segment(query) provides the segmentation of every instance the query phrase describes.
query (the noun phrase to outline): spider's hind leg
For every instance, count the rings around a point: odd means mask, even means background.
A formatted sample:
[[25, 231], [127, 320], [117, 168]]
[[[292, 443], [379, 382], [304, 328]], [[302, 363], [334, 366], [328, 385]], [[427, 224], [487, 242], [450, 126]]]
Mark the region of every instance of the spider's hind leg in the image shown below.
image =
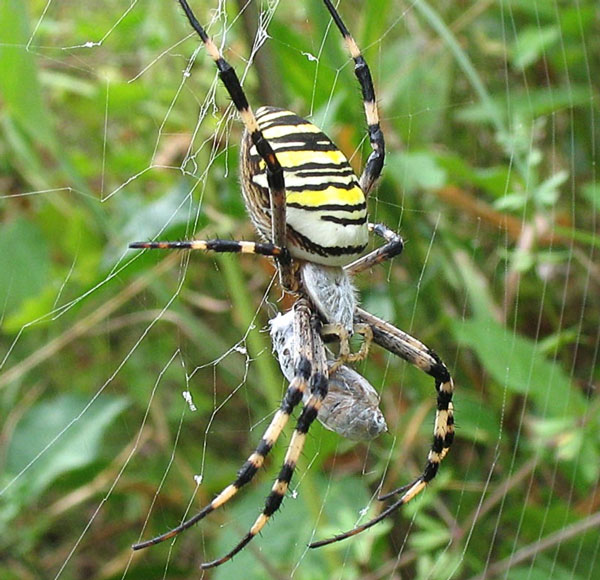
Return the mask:
[[406, 490], [406, 485], [384, 496], [387, 497], [404, 492], [405, 503], [420, 492], [436, 475], [440, 464], [447, 454], [454, 440], [454, 421], [453, 404], [454, 382], [447, 367], [437, 354], [415, 338], [392, 325], [357, 307], [356, 316], [357, 320], [370, 325], [373, 331], [373, 340], [391, 353], [395, 354], [432, 377], [435, 382], [435, 387], [437, 395], [433, 439], [422, 475]]
[[[283, 464], [269, 494], [266, 499], [263, 510], [245, 536], [225, 555], [218, 559], [201, 564], [201, 570], [216, 567], [228, 561], [239, 552], [263, 529], [275, 512], [279, 509], [288, 490], [290, 483], [303, 449], [309, 429], [317, 417], [319, 411], [328, 392], [328, 374], [325, 351], [315, 326], [311, 324], [311, 331], [305, 336], [298, 335], [298, 347], [310, 351], [308, 358], [311, 368], [311, 374], [308, 382], [309, 396], [298, 419], [285, 456]], [[307, 301], [303, 299], [299, 299], [295, 306], [295, 310], [300, 310], [308, 316], [312, 316], [310, 307]]]
[[295, 359], [295, 372], [280, 405], [255, 450], [248, 458], [238, 472], [235, 480], [221, 491], [214, 499], [196, 514], [176, 527], [154, 538], [134, 545], [133, 550], [139, 550], [160, 543], [174, 537], [203, 519], [214, 510], [221, 507], [236, 495], [241, 488], [251, 481], [258, 471], [263, 465], [267, 456], [279, 437], [294, 409], [301, 402], [313, 373], [313, 335], [314, 331], [311, 318], [312, 314], [305, 302], [299, 300], [294, 307], [294, 332], [297, 337], [297, 355]]

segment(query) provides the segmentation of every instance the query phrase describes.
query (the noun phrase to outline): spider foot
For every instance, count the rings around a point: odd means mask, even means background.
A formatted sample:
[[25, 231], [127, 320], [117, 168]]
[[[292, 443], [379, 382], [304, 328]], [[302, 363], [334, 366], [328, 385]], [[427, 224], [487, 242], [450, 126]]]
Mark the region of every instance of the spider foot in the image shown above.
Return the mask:
[[[379, 523], [413, 499], [423, 491], [427, 487], [428, 483], [422, 475], [409, 485], [399, 489], [405, 490], [402, 496], [395, 502], [387, 507], [378, 515], [365, 523], [345, 532], [324, 540], [319, 541], [309, 544], [308, 548], [317, 548], [341, 541], [361, 533]], [[391, 494], [387, 494], [384, 498], [390, 496], [400, 490], [396, 490]]]
[[409, 489], [417, 483], [423, 478], [420, 477], [412, 482], [403, 486], [397, 488], [385, 494], [378, 496], [378, 501], [384, 501], [401, 493], [403, 493]]

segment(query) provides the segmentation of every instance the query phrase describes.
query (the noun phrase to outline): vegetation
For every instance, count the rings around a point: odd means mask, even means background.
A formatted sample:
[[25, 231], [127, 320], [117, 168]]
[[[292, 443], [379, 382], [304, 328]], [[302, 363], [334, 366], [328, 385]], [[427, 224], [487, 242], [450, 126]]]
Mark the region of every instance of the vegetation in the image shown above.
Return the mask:
[[[255, 519], [290, 436], [283, 437], [265, 471], [231, 504], [177, 540], [133, 555], [129, 545], [169, 529], [228, 484], [260, 436], [285, 387], [265, 329], [269, 318], [292, 304], [272, 285], [272, 264], [261, 258], [128, 252], [127, 244], [134, 240], [223, 237], [254, 239], [235, 177], [241, 128], [203, 50], [184, 74], [197, 45], [174, 1], [76, 3], [6, 0], [0, 4], [0, 426], [0, 577], [5, 578], [191, 578], [200, 562], [223, 554]], [[353, 527], [365, 505], [374, 514], [380, 484], [387, 490], [410, 481], [421, 469], [430, 443], [435, 401], [430, 378], [376, 348], [360, 370], [379, 391], [390, 432], [368, 445], [348, 442], [316, 425], [282, 510], [259, 538], [229, 564], [204, 575], [209, 578], [428, 578], [590, 579], [600, 577], [598, 526], [600, 522], [599, 269], [598, 262], [600, 183], [598, 176], [600, 43], [598, 2], [387, 0], [342, 0], [340, 9], [372, 66], [388, 148], [384, 178], [370, 202], [371, 219], [398, 229], [407, 241], [404, 255], [358, 279], [363, 305], [419, 337], [443, 357], [456, 379], [457, 440], [433, 485], [412, 505], [363, 535], [322, 550], [306, 551], [307, 542]], [[249, 67], [245, 84], [253, 103], [283, 105], [320, 123], [359, 169], [368, 154], [360, 95], [346, 54], [319, 1], [279, 2], [255, 66]], [[221, 42], [226, 9], [226, 56], [242, 74], [251, 48], [258, 15], [265, 3], [192, 1], [199, 18]], [[189, 390], [195, 409], [181, 396]]]

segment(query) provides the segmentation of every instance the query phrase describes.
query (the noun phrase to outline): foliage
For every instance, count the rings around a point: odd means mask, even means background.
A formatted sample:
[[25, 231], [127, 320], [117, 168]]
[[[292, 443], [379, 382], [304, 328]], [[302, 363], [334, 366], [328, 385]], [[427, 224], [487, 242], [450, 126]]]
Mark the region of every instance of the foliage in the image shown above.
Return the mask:
[[[282, 453], [283, 442], [256, 483], [224, 510], [183, 535], [171, 550], [166, 543], [132, 557], [129, 545], [167, 529], [227, 485], [255, 443], [285, 388], [264, 329], [270, 316], [292, 303], [270, 287], [273, 270], [265, 259], [127, 252], [127, 242], [151, 238], [224, 237], [253, 240], [236, 179], [240, 126], [203, 50], [188, 73], [184, 72], [198, 44], [172, 0], [126, 3], [110, 0], [88, 3], [5, 0], [0, 6], [0, 333], [0, 417], [2, 446], [0, 488], [0, 575], [4, 578], [189, 578], [203, 560], [221, 555], [255, 518]], [[391, 433], [370, 445], [350, 444], [316, 425], [283, 510], [246, 551], [206, 577], [287, 578], [599, 578], [597, 527], [600, 466], [598, 213], [600, 180], [596, 172], [599, 136], [597, 79], [600, 75], [597, 2], [461, 2], [383, 0], [373, 3], [344, 0], [339, 7], [372, 66], [388, 148], [385, 176], [370, 203], [371, 219], [398, 229], [407, 241], [404, 255], [358, 280], [364, 305], [419, 337], [445, 358], [456, 380], [457, 441], [433, 485], [413, 506], [361, 536], [320, 551], [306, 551], [306, 543], [353, 526], [365, 505], [374, 513], [379, 484], [391, 489], [417, 475], [429, 447], [434, 399], [430, 378], [375, 350], [361, 370], [379, 391]], [[253, 103], [279, 104], [317, 120], [359, 168], [368, 154], [362, 107], [349, 60], [319, 1], [279, 2], [266, 41], [244, 82]], [[262, 4], [226, 2], [227, 56], [242, 74]], [[217, 2], [193, 2], [201, 22], [217, 16]], [[223, 21], [217, 19], [209, 30], [221, 42]]]

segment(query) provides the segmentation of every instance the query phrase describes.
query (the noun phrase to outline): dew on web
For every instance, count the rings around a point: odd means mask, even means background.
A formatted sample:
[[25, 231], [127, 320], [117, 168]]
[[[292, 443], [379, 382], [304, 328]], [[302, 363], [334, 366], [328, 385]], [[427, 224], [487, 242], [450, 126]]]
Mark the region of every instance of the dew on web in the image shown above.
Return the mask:
[[196, 411], [197, 409], [193, 402], [193, 397], [190, 391], [185, 391], [181, 393], [183, 394], [182, 395], [187, 404], [188, 404], [190, 411]]

